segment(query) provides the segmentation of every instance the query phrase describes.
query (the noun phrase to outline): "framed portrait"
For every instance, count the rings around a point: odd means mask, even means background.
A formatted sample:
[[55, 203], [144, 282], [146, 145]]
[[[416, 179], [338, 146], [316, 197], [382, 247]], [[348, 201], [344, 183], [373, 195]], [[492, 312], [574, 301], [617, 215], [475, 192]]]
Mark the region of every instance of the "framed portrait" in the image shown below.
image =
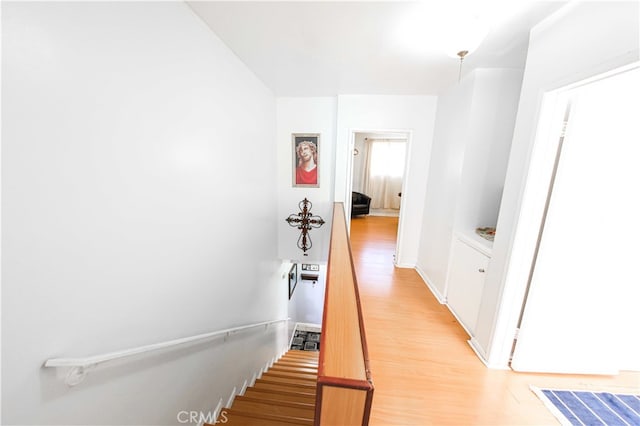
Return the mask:
[[293, 187], [310, 187], [319, 188], [319, 148], [320, 134], [316, 133], [305, 133], [303, 134], [292, 134], [293, 150], [292, 156], [293, 162]]
[[297, 265], [298, 264], [294, 263], [291, 268], [288, 275], [288, 283], [289, 295], [289, 299], [291, 299], [293, 293], [297, 283], [298, 277]]

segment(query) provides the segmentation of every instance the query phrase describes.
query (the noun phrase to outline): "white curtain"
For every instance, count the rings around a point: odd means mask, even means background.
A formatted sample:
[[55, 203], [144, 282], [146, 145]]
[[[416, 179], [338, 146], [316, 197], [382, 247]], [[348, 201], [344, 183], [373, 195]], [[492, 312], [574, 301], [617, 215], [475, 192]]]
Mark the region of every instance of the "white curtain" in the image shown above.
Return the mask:
[[406, 140], [381, 140], [371, 139], [367, 141], [369, 145], [366, 151], [364, 179], [364, 183], [365, 193], [371, 197], [371, 208], [376, 209], [400, 209], [400, 198], [398, 195], [402, 190], [402, 183], [404, 171], [406, 144]]

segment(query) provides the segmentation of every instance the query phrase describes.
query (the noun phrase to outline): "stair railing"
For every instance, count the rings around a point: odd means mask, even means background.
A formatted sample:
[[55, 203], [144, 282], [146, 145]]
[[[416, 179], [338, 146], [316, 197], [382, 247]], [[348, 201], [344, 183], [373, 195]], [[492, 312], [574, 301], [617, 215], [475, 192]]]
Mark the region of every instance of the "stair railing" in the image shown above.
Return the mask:
[[321, 338], [316, 399], [315, 425], [368, 425], [374, 389], [370, 371], [368, 353], [358, 289], [347, 229], [344, 205], [336, 202], [334, 206]]
[[289, 321], [289, 318], [255, 323], [196, 335], [172, 340], [108, 353], [104, 354], [79, 358], [55, 358], [49, 359], [44, 363], [44, 367], [65, 367], [70, 368], [65, 379], [65, 383], [70, 386], [74, 386], [80, 383], [92, 369], [101, 364], [127, 357], [170, 348], [191, 343], [195, 343], [201, 341], [224, 335], [228, 336], [234, 333], [245, 330], [262, 326], [266, 327], [272, 324]]

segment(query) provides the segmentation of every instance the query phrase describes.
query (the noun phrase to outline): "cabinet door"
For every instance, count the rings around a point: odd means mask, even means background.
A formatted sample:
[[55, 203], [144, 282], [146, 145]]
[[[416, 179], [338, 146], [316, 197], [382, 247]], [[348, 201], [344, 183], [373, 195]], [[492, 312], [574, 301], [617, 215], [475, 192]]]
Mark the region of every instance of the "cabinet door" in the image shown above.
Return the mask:
[[476, 323], [489, 261], [489, 257], [456, 238], [454, 244], [447, 291], [447, 304], [454, 313], [470, 335], [474, 336]]

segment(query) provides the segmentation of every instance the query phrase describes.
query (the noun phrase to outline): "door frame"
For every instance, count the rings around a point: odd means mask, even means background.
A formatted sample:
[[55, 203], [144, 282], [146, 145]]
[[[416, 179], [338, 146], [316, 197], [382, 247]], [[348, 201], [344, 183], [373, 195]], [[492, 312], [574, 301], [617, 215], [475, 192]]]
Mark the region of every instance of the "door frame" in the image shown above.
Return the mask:
[[[349, 133], [349, 148], [348, 152], [352, 154], [355, 147], [355, 140], [356, 134], [363, 133], [388, 134], [406, 134], [406, 147], [402, 185], [402, 190], [401, 203], [398, 221], [398, 230], [396, 238], [396, 247], [394, 261], [395, 266], [402, 267], [402, 250], [405, 233], [404, 223], [406, 223], [406, 210], [403, 206], [407, 197], [412, 196], [406, 190], [408, 181], [411, 153], [413, 134], [411, 130], [401, 129], [351, 129]], [[350, 234], [350, 228], [351, 222], [350, 218], [351, 212], [351, 194], [353, 190], [353, 183], [354, 155], [348, 155], [347, 174], [347, 186], [345, 194], [344, 206], [347, 217], [347, 230]], [[412, 265], [407, 267], [414, 267]]]

